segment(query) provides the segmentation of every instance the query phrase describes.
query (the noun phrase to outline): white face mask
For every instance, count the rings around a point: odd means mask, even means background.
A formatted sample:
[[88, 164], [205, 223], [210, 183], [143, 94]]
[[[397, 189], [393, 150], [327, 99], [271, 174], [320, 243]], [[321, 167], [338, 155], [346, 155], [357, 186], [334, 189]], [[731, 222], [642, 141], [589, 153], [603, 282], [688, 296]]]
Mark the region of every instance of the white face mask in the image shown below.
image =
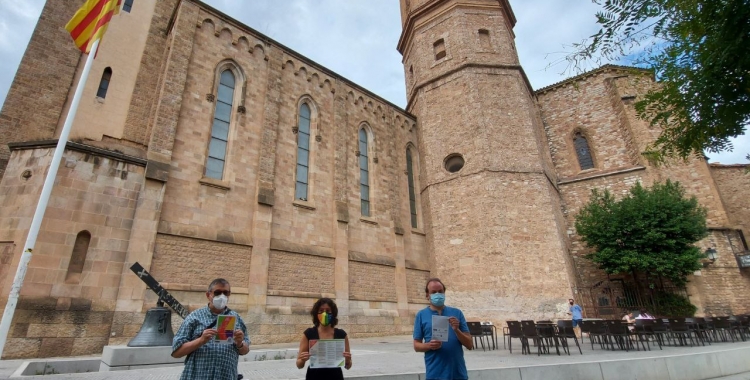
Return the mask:
[[222, 294], [214, 297], [212, 302], [215, 309], [223, 310], [227, 305], [228, 301], [228, 297], [226, 295]]

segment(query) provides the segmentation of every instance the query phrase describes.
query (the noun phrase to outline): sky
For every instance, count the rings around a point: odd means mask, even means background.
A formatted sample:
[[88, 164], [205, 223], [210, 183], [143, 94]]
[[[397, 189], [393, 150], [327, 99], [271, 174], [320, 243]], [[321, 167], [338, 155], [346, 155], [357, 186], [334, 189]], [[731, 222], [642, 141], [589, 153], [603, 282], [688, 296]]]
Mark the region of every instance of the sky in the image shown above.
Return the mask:
[[[208, 0], [207, 3], [251, 27], [402, 108], [406, 106], [403, 65], [396, 47], [401, 31], [400, 0]], [[599, 7], [590, 0], [509, 0], [518, 21], [515, 28], [517, 49], [521, 63], [534, 89], [556, 83], [576, 74], [568, 68], [564, 59], [565, 53], [572, 50], [571, 44], [581, 41], [598, 30], [594, 16]], [[40, 15], [45, 0], [0, 0], [0, 104], [3, 103], [32, 32]], [[734, 140], [734, 151], [708, 155], [710, 162], [733, 163], [748, 163], [745, 157], [750, 151], [750, 136], [745, 135]]]

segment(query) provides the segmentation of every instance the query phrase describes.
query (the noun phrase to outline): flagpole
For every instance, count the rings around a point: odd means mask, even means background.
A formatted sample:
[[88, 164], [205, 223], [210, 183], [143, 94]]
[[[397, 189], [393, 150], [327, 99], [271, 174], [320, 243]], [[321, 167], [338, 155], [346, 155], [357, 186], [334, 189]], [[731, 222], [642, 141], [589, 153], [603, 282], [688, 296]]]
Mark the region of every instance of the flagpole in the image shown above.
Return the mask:
[[18, 300], [21, 287], [23, 283], [42, 222], [58, 170], [67, 142], [71, 127], [77, 111], [86, 81], [99, 45], [99, 38], [93, 44], [88, 55], [63, 127], [57, 143], [35, 212], [33, 217], [27, 238], [4, 311], [0, 325], [0, 359], [2, 355]]

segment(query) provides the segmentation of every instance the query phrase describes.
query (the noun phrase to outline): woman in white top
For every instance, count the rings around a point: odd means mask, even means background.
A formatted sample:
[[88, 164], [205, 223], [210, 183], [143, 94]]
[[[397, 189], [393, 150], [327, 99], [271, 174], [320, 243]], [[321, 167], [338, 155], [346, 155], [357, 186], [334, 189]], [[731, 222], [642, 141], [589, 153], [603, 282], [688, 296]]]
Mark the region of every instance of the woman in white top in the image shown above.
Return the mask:
[[635, 319], [633, 317], [633, 313], [632, 311], [624, 314], [625, 315], [621, 319], [627, 322], [625, 323], [628, 323], [628, 329], [632, 332], [634, 331], [635, 327], [634, 328], [634, 323]]

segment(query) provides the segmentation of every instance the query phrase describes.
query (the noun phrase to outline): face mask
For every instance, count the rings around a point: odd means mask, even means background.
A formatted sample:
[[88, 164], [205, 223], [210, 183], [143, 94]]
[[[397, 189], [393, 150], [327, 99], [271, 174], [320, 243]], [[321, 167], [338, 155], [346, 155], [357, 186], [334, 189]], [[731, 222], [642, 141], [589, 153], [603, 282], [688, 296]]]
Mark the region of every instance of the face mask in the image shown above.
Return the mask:
[[330, 314], [326, 312], [323, 312], [318, 314], [318, 319], [321, 325], [323, 326], [327, 326], [331, 323], [332, 317], [333, 319], [332, 314]]
[[569, 302], [570, 305], [573, 305], [575, 303], [573, 302]]
[[445, 300], [445, 294], [441, 293], [435, 293], [431, 295], [430, 296], [430, 301], [433, 305], [437, 307], [441, 307], [444, 306]]
[[216, 310], [217, 309], [223, 310], [227, 305], [228, 301], [228, 299], [226, 295], [220, 294], [222, 295], [216, 296], [213, 299], [213, 306]]

